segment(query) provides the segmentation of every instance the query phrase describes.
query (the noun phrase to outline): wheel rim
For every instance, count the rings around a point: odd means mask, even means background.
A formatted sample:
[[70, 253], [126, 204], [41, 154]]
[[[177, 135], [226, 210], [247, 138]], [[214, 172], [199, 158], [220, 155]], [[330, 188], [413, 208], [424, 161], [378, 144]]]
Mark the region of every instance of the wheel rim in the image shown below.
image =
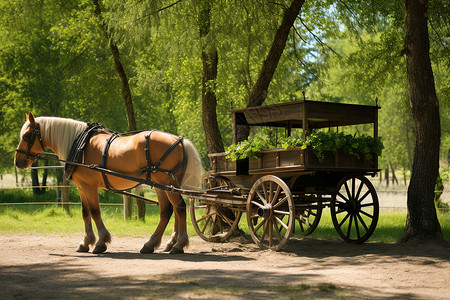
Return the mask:
[[353, 177], [345, 177], [339, 182], [336, 193], [330, 206], [332, 219], [335, 228], [340, 236], [345, 240], [349, 242], [363, 243], [373, 234], [378, 220], [379, 212], [379, 206], [377, 194], [371, 182], [365, 176], [357, 176]]
[[[199, 236], [204, 240], [210, 242], [223, 242], [227, 240], [235, 230], [237, 228], [242, 212], [234, 209], [209, 203], [204, 200], [194, 199], [190, 199], [190, 210], [192, 225]], [[218, 178], [208, 178], [206, 184], [210, 188], [219, 186], [230, 187], [234, 186], [229, 179], [223, 177]]]
[[275, 176], [269, 175], [261, 178], [253, 185], [248, 196], [246, 213], [248, 226], [253, 240], [260, 248], [265, 249], [279, 250], [286, 244], [292, 232], [295, 219], [295, 214], [292, 195], [290, 190], [283, 180]]
[[[300, 231], [299, 232], [300, 235], [306, 236], [312, 233], [317, 227], [320, 221], [322, 213], [323, 208], [320, 202], [316, 204], [313, 205], [317, 205], [317, 209], [316, 207], [312, 208], [307, 208], [303, 209], [296, 215], [296, 219], [298, 222]], [[295, 229], [296, 235], [297, 233], [297, 229]]]

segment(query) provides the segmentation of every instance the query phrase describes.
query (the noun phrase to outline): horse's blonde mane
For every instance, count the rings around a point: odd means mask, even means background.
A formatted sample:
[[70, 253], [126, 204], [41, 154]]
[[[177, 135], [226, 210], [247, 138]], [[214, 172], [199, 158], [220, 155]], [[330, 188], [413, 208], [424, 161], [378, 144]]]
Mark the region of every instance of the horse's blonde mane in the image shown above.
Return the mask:
[[41, 131], [41, 135], [44, 141], [47, 141], [48, 144], [54, 145], [58, 153], [56, 153], [61, 160], [66, 160], [73, 143], [76, 138], [86, 127], [87, 123], [70, 119], [54, 117], [37, 117], [36, 122], [40, 125]]

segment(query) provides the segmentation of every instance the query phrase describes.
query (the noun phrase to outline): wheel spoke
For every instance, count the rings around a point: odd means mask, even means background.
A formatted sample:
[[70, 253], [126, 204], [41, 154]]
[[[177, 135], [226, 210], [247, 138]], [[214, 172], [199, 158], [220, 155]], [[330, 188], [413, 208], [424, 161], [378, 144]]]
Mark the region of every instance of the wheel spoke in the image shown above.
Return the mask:
[[[348, 202], [350, 200], [346, 198], [348, 197], [346, 197], [339, 192], [338, 191], [338, 196], [340, 196], [344, 201]], [[337, 198], [336, 201], [338, 201]]]
[[273, 191], [273, 183], [271, 180], [269, 183], [269, 190], [268, 203], [272, 203], [274, 198]]
[[373, 219], [373, 215], [371, 215], [367, 212], [362, 210], [359, 212], [361, 213], [368, 217]]
[[261, 226], [265, 224], [267, 220], [265, 219], [263, 219], [254, 229], [255, 234], [258, 230], [259, 230]]
[[352, 178], [352, 191], [351, 195], [354, 200], [355, 197], [355, 178]]
[[366, 232], [369, 230], [366, 224], [363, 219], [360, 215], [361, 214], [357, 214], [357, 216], [360, 221], [360, 222], [363, 226]]
[[359, 206], [364, 207], [371, 207], [375, 205], [374, 203], [365, 203], [367, 204], [362, 204]]
[[205, 219], [210, 217], [214, 215], [214, 213], [209, 213], [211, 214], [208, 214], [204, 216], [197, 220], [195, 221], [198, 223], [204, 220]]
[[351, 214], [347, 214], [338, 225], [339, 228], [343, 227], [342, 226], [350, 215]]
[[281, 232], [281, 229], [278, 228], [277, 222], [274, 222], [274, 226], [276, 230], [275, 229], [276, 235], [279, 241], [283, 240], [282, 239], [280, 232]]
[[365, 186], [363, 185], [365, 185], [362, 181], [359, 186], [358, 190], [354, 199], [359, 199], [359, 196], [361, 192], [363, 187]]
[[287, 230], [288, 230], [288, 225], [285, 224], [282, 220], [277, 217], [275, 217], [276, 221]]
[[271, 205], [274, 205], [276, 200], [277, 200], [281, 191], [281, 186], [278, 185], [277, 189], [273, 198], [271, 202]]
[[269, 225], [269, 220], [266, 220], [265, 225], [263, 229], [263, 231], [260, 239], [261, 241], [262, 242], [263, 242], [267, 233], [267, 232]]
[[349, 196], [351, 196], [349, 188], [347, 183], [346, 181], [344, 185], [346, 190], [347, 196], [351, 197]]
[[273, 226], [274, 228], [273, 224], [274, 226], [272, 219], [270, 219], [269, 222], [270, 226], [269, 224], [269, 247], [272, 247], [273, 243], [272, 244], [273, 238]]
[[212, 218], [210, 216], [205, 223], [203, 229], [201, 229], [201, 233], [204, 234], [206, 229], [207, 228], [209, 223]]
[[259, 207], [259, 208], [263, 208], [264, 206], [258, 202], [254, 200], [252, 200], [251, 203]]
[[287, 196], [285, 197], [277, 203], [274, 205], [273, 206], [274, 209], [279, 207], [281, 205], [288, 200], [288, 197]]
[[256, 192], [259, 197], [264, 204], [268, 204], [267, 203], [265, 196], [264, 196], [259, 192], [261, 191], [256, 190]]
[[360, 203], [370, 194], [371, 194], [371, 191], [369, 190], [359, 199], [358, 200], [359, 204]]
[[354, 222], [357, 235], [357, 238], [360, 239], [361, 237], [359, 229], [358, 220], [357, 216], [355, 215], [352, 217], [354, 218]]
[[277, 214], [286, 215], [290, 215], [290, 213], [291, 212], [287, 211], [274, 210], [273, 213]]
[[347, 237], [350, 238], [352, 223], [353, 217], [354, 216], [350, 215], [349, 224], [347, 230]]
[[266, 185], [264, 183], [262, 184], [264, 195], [263, 200], [264, 204], [267, 204], [268, 203], [267, 199], [268, 201], [268, 194]]

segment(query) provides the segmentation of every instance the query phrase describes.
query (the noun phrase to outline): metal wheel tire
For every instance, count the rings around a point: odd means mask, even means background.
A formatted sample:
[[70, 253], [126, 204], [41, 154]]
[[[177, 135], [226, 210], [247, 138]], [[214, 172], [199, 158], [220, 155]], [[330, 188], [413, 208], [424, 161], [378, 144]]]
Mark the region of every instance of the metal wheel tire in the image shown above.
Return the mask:
[[[190, 198], [190, 212], [192, 224], [197, 234], [204, 240], [210, 242], [224, 242], [229, 238], [238, 226], [242, 212], [231, 208], [209, 203], [204, 200]], [[222, 186], [227, 187], [233, 187], [234, 185], [228, 178], [219, 176], [214, 177], [207, 177], [204, 183], [206, 188], [210, 188]]]
[[[301, 210], [299, 214], [297, 211], [296, 220], [298, 221], [299, 225], [300, 232], [299, 233], [300, 235], [305, 236], [310, 235], [317, 227], [320, 221], [323, 209], [323, 207], [320, 202], [316, 204], [313, 204], [318, 206], [316, 207], [312, 207], [304, 209]], [[297, 231], [294, 232], [297, 234]]]
[[346, 176], [338, 183], [337, 192], [334, 196], [330, 206], [332, 220], [335, 228], [340, 236], [347, 242], [362, 243], [369, 239], [376, 227], [379, 215], [379, 201], [375, 189], [369, 180], [364, 176]]
[[292, 193], [284, 181], [276, 176], [271, 175], [267, 175], [256, 181], [252, 187], [248, 196], [246, 209], [247, 221], [250, 233], [254, 241], [260, 248], [265, 249], [280, 250], [287, 242], [293, 230], [295, 222], [295, 210]]

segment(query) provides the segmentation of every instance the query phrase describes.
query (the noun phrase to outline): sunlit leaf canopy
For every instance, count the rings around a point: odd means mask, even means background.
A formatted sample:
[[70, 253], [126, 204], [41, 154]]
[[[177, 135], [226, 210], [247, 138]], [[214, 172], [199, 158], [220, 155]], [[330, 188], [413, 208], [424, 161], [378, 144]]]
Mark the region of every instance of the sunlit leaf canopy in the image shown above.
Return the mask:
[[[303, 98], [303, 90], [307, 99], [373, 105], [377, 97], [381, 108], [379, 125], [385, 148], [380, 166], [390, 161], [398, 168], [410, 169], [414, 142], [414, 126], [409, 108], [406, 77], [405, 58], [400, 55], [404, 41], [404, 9], [402, 1], [324, 1], [306, 1], [289, 36], [287, 44], [270, 86], [265, 103], [279, 103]], [[13, 154], [26, 112], [100, 122], [117, 131], [127, 131], [127, 121], [119, 81], [105, 36], [93, 11], [92, 0], [71, 1], [52, 0], [40, 1], [0, 1], [0, 113], [2, 125], [0, 129], [0, 170], [11, 171]], [[155, 128], [181, 135], [191, 139], [205, 158], [207, 153], [201, 118], [201, 89], [202, 77], [201, 42], [198, 27], [199, 6], [204, 0], [116, 1], [106, 0], [101, 2], [104, 19], [121, 52], [121, 58], [129, 79], [138, 128]], [[284, 11], [291, 1], [244, 0], [240, 1], [211, 1], [211, 31], [205, 39], [206, 44], [216, 47], [219, 58], [216, 88], [218, 122], [225, 146], [231, 143], [231, 122], [230, 107], [239, 108], [245, 107], [250, 91], [256, 80]], [[441, 152], [445, 155], [450, 147], [449, 78], [449, 1], [430, 1], [429, 18], [431, 55], [441, 113], [442, 133]]]

